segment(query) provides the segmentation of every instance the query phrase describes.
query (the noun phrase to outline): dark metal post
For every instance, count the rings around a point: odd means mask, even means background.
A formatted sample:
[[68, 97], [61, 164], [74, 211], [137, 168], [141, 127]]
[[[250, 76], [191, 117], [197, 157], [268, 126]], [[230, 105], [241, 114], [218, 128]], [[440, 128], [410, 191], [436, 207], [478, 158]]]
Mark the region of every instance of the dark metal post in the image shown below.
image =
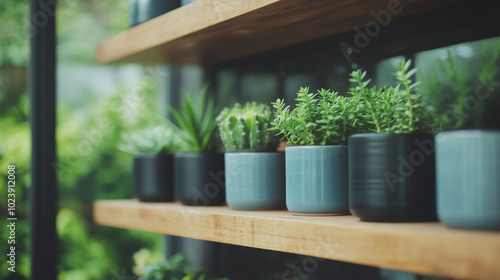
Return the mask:
[[57, 259], [58, 251], [55, 221], [58, 207], [57, 182], [56, 171], [52, 168], [56, 162], [56, 144], [55, 140], [56, 118], [56, 48], [55, 17], [57, 0], [30, 0], [30, 41], [31, 45], [30, 78], [30, 98], [31, 108], [30, 115], [32, 148], [31, 167], [31, 175], [32, 181], [30, 203], [30, 212], [31, 268], [31, 279], [41, 279], [48, 280], [57, 279]]

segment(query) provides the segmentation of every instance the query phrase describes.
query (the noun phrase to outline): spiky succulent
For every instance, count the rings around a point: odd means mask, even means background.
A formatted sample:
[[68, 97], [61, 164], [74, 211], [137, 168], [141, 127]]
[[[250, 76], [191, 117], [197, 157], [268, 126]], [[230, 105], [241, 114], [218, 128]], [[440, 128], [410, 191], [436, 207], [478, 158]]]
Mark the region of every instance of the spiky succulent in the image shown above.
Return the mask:
[[216, 122], [214, 120], [217, 115], [218, 110], [214, 103], [213, 98], [207, 96], [208, 86], [204, 85], [197, 96], [195, 92], [181, 92], [180, 105], [178, 109], [170, 107], [171, 112], [174, 118], [172, 125], [176, 134], [180, 139], [180, 150], [184, 152], [199, 153], [203, 153], [214, 152], [218, 147], [220, 143], [218, 138]]
[[241, 150], [270, 151], [276, 148], [277, 142], [272, 132], [269, 131], [272, 115], [270, 107], [264, 104], [259, 104], [254, 102], [243, 105], [236, 103], [232, 109], [226, 108], [218, 115], [217, 120], [221, 140], [226, 149], [230, 151]]
[[127, 133], [122, 135], [122, 142], [117, 145], [118, 149], [128, 153], [136, 155], [147, 154], [170, 154], [176, 151], [178, 143], [178, 140], [170, 127], [166, 125], [159, 125], [154, 127]]

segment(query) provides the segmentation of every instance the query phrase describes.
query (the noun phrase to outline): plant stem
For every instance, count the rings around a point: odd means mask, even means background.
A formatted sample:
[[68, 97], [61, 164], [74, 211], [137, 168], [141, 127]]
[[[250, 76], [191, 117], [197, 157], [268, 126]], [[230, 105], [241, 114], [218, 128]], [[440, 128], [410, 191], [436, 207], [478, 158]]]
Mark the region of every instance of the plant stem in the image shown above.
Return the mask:
[[369, 108], [373, 118], [375, 126], [376, 126], [377, 132], [377, 133], [381, 133], [381, 130], [380, 125], [375, 114], [373, 107], [370, 101], [370, 98], [366, 98], [366, 95], [364, 92], [363, 95], [365, 95], [365, 97], [364, 99], [366, 103], [368, 108]]
[[[411, 89], [409, 83], [409, 77], [407, 74], [407, 69], [406, 65], [412, 62], [411, 61], [410, 59], [407, 63], [404, 59], [400, 70], [401, 72], [401, 76], [403, 84], [406, 90], [406, 94], [409, 110], [408, 109], [409, 115], [409, 127], [411, 132], [413, 129], [413, 106], [411, 98]], [[413, 73], [414, 74], [410, 74], [410, 76], [415, 74]], [[411, 69], [410, 72], [412, 71]]]
[[[404, 79], [404, 85], [406, 89], [407, 101], [408, 99], [409, 107], [409, 115], [410, 117], [409, 124], [411, 131], [413, 127], [413, 106], [411, 98], [410, 86], [409, 86], [407, 77], [405, 76], [407, 75], [403, 75]], [[406, 74], [405, 72], [404, 74]]]

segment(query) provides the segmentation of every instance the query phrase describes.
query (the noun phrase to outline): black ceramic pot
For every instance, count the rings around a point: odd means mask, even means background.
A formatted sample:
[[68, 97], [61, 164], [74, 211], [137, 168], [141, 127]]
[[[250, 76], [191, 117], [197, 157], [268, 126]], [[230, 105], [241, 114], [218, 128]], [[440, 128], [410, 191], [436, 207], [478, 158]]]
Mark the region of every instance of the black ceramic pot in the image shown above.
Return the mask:
[[173, 159], [173, 155], [135, 155], [133, 161], [133, 187], [134, 196], [141, 201], [148, 202], [169, 202], [174, 200], [174, 177], [173, 173], [174, 169]]
[[130, 18], [129, 20], [131, 28], [132, 27], [149, 20], [180, 7], [180, 0], [130, 0]]
[[176, 198], [184, 205], [207, 206], [223, 205], [225, 202], [225, 189], [224, 166], [224, 154], [185, 153], [179, 153], [174, 155], [175, 185]]
[[350, 136], [348, 141], [349, 163], [349, 200], [351, 213], [364, 221], [387, 222], [404, 222], [436, 220], [435, 162], [434, 147], [434, 138], [432, 134], [419, 133], [403, 134], [382, 134], [369, 133]]

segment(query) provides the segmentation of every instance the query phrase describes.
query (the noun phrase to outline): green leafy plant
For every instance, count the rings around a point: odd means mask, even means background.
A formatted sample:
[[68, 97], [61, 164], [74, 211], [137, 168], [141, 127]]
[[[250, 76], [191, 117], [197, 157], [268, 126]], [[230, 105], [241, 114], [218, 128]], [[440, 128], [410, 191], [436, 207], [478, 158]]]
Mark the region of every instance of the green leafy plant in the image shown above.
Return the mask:
[[354, 99], [358, 100], [360, 110], [358, 116], [362, 124], [366, 124], [362, 129], [379, 133], [410, 133], [415, 131], [426, 132], [433, 130], [432, 126], [433, 122], [431, 115], [422, 104], [422, 100], [421, 95], [414, 92], [418, 84], [413, 78], [418, 69], [410, 69], [411, 65], [411, 60], [401, 60], [397, 65], [395, 75], [398, 81], [395, 87], [390, 86], [380, 87], [368, 87], [371, 80], [366, 78], [366, 72], [359, 70], [355, 71], [350, 74], [350, 81], [355, 83], [355, 87], [351, 88], [350, 91]]
[[134, 254], [133, 258], [135, 263], [134, 269], [134, 273], [142, 279], [153, 280], [229, 280], [226, 278], [211, 278], [206, 272], [202, 271], [193, 272], [188, 269], [189, 265], [189, 262], [185, 256], [181, 254], [176, 254], [167, 260], [161, 253], [153, 253], [147, 249], [144, 248]]
[[220, 136], [222, 142], [226, 150], [240, 150], [271, 151], [276, 149], [278, 142], [273, 133], [269, 131], [270, 126], [273, 118], [271, 108], [267, 105], [251, 102], [242, 106], [238, 102], [232, 109], [226, 108], [220, 112], [216, 120], [219, 128]]
[[470, 70], [457, 62], [454, 58], [450, 49], [447, 50], [447, 58], [439, 61], [438, 69], [433, 72], [431, 76], [424, 80], [422, 93], [424, 97], [424, 102], [429, 110], [437, 117], [441, 129], [457, 129], [461, 128], [468, 129], [475, 128], [500, 129], [500, 114], [498, 111], [498, 103], [500, 100], [500, 89], [498, 82], [500, 79], [500, 43], [497, 42], [491, 49], [488, 49], [483, 41], [477, 65], [478, 71]]
[[408, 133], [416, 131], [427, 132], [433, 130], [433, 118], [423, 105], [421, 95], [414, 92], [418, 85], [413, 78], [417, 70], [411, 68], [411, 61], [402, 60], [397, 65], [395, 75], [398, 81], [397, 86], [369, 87], [371, 79], [366, 79], [366, 72], [360, 70], [350, 73], [350, 81], [356, 84], [350, 91], [351, 97], [345, 97], [329, 90], [320, 90], [316, 93], [309, 93], [309, 88], [301, 88], [297, 95], [297, 107], [293, 110], [282, 100], [278, 99], [273, 105], [277, 109], [276, 117], [273, 122], [272, 129], [276, 131], [292, 145], [341, 145], [346, 143], [347, 136], [356, 133], [372, 131], [379, 133]]
[[169, 107], [174, 118], [175, 133], [180, 139], [180, 150], [184, 152], [192, 152], [197, 153], [212, 152], [218, 148], [219, 140], [217, 132], [216, 117], [219, 110], [215, 107], [213, 98], [207, 96], [208, 86], [203, 86], [198, 96], [193, 92], [181, 92], [180, 105], [179, 109]]
[[178, 140], [170, 126], [166, 125], [157, 125], [157, 126], [136, 131], [122, 134], [122, 142], [117, 145], [118, 148], [123, 151], [132, 154], [171, 154], [177, 150]]
[[287, 143], [294, 145], [342, 145], [346, 143], [349, 127], [354, 127], [357, 118], [355, 118], [358, 108], [357, 100], [342, 96], [335, 92], [323, 89], [319, 90], [315, 93], [309, 93], [309, 88], [301, 88], [297, 94], [296, 102], [297, 100], [296, 108], [291, 111], [289, 105], [287, 106], [284, 101], [279, 99], [272, 104], [277, 111], [275, 119], [273, 120], [271, 130], [278, 131], [278, 135], [287, 140]]

